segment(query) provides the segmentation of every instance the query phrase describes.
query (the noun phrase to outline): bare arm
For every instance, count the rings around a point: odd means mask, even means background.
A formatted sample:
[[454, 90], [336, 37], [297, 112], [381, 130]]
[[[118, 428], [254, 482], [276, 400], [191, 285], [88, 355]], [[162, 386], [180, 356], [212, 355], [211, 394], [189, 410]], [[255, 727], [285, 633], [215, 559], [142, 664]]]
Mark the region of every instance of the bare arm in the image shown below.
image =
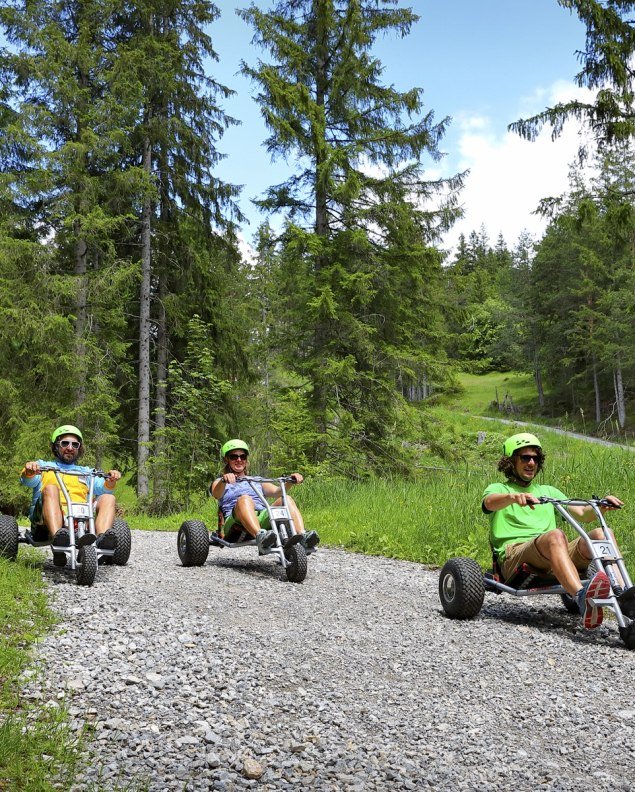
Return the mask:
[[524, 506], [528, 506], [533, 509], [535, 505], [539, 503], [538, 498], [531, 494], [527, 493], [493, 493], [486, 496], [483, 501], [483, 505], [487, 511], [492, 512], [501, 510], [513, 504]]
[[[268, 482], [263, 482], [262, 487], [264, 493], [267, 498], [276, 497], [276, 498], [281, 496], [281, 489], [280, 487]], [[286, 488], [287, 490], [296, 484], [302, 483], [304, 477], [298, 472], [289, 475], [293, 479], [290, 481], [286, 481]]]
[[236, 476], [232, 473], [227, 473], [214, 481], [210, 486], [210, 491], [212, 495], [216, 500], [220, 500], [224, 493], [227, 484], [234, 484], [236, 481]]
[[[596, 519], [596, 514], [591, 506], [567, 506], [567, 510], [582, 522], [589, 523]], [[602, 513], [612, 509], [616, 509], [623, 506], [623, 502], [614, 496], [608, 495], [604, 499], [613, 505], [609, 506], [601, 506], [600, 509]]]

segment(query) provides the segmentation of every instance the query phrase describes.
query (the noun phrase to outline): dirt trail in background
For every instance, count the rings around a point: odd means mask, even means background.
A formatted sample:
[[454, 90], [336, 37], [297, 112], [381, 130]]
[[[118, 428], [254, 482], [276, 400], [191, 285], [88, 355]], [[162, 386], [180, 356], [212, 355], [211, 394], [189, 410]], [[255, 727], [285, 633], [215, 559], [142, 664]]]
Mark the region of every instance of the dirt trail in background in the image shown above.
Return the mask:
[[635, 451], [635, 446], [622, 444], [583, 434], [535, 423], [484, 416], [474, 416], [481, 420], [491, 421], [496, 421], [503, 424], [534, 428], [543, 431], [547, 431], [559, 434], [608, 447], [615, 447], [630, 451]]

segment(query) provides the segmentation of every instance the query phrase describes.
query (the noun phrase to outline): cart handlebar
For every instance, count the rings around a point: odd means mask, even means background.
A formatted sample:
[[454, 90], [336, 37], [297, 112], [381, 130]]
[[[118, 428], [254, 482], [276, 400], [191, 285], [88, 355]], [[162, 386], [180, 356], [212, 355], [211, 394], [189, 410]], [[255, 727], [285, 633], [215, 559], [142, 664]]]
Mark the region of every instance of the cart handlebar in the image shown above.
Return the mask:
[[258, 483], [272, 483], [277, 484], [281, 482], [297, 483], [297, 480], [294, 475], [288, 475], [275, 478], [270, 478], [258, 476], [245, 476], [237, 477], [236, 481], [244, 481]]
[[53, 465], [40, 465], [40, 472], [52, 472], [79, 477], [86, 476], [93, 476], [97, 478], [109, 479], [109, 473], [99, 469], [94, 469], [86, 471], [65, 470]]
[[604, 507], [614, 509], [618, 509], [622, 507], [609, 501], [605, 498], [598, 498], [595, 496], [589, 499], [559, 499], [542, 496], [538, 498], [539, 503], [546, 503], [559, 504], [563, 506], [593, 506]]

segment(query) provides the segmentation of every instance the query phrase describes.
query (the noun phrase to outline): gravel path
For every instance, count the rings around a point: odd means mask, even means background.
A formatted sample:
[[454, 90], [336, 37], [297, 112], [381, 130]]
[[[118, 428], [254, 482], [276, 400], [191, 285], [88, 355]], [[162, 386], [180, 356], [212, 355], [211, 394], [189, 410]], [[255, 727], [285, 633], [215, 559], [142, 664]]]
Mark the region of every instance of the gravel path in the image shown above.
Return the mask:
[[85, 589], [47, 560], [44, 571], [62, 622], [39, 646], [40, 674], [25, 681], [25, 695], [50, 706], [66, 700], [76, 729], [85, 723], [94, 724], [94, 738], [71, 791], [90, 790], [347, 790], [355, 792], [378, 790], [632, 790], [635, 784], [632, 748], [635, 741], [635, 704], [632, 699], [635, 653], [624, 650], [613, 621], [586, 635], [554, 596], [521, 601], [488, 593], [481, 615], [472, 622], [452, 622], [442, 615], [437, 594], [437, 573], [414, 564], [323, 549], [309, 558], [309, 575], [303, 585], [288, 583], [273, 558], [258, 559], [253, 550], [232, 551], [212, 549], [204, 568], [183, 568], [178, 560], [175, 534], [134, 531], [132, 557], [127, 567], [100, 567], [94, 588]]

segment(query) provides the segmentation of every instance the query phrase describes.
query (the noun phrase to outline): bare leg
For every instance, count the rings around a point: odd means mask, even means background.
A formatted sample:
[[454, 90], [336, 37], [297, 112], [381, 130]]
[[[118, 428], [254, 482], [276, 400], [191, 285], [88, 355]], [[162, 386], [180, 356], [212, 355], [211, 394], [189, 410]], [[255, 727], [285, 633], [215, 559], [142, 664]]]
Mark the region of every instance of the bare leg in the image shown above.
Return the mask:
[[58, 530], [64, 526], [64, 518], [60, 503], [60, 490], [54, 485], [46, 485], [42, 492], [42, 515], [52, 540]]
[[549, 560], [555, 577], [571, 596], [575, 596], [582, 587], [579, 574], [568, 553], [568, 541], [566, 535], [561, 531], [555, 528], [540, 536], [536, 541], [536, 546], [542, 555]]
[[233, 513], [234, 518], [238, 521], [252, 538], [255, 538], [261, 529], [253, 499], [248, 495], [241, 495], [238, 499], [234, 508]]
[[116, 502], [115, 495], [104, 493], [97, 499], [95, 509], [96, 507], [95, 527], [96, 535], [98, 536], [104, 533], [112, 527], [115, 518]]

